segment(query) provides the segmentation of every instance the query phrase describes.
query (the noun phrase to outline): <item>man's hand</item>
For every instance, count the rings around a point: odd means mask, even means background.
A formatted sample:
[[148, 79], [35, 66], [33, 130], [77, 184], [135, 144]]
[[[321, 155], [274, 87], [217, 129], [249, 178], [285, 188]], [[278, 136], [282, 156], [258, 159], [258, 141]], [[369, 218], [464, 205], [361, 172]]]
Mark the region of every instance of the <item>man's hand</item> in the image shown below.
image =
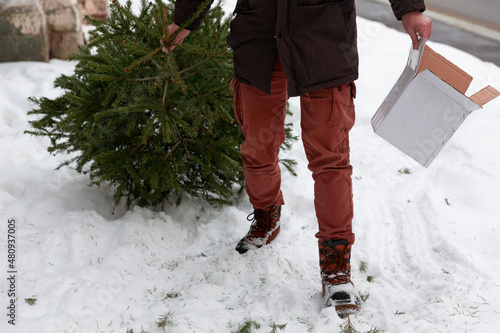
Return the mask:
[[418, 43], [418, 39], [417, 32], [422, 37], [426, 39], [430, 39], [432, 32], [432, 20], [428, 17], [419, 11], [412, 11], [402, 16], [402, 23], [405, 30], [411, 38], [413, 45], [413, 49], [417, 49]]
[[[170, 45], [164, 45], [164, 44], [163, 40], [160, 40], [160, 43], [165, 46], [163, 46], [162, 51], [166, 53], [168, 53], [173, 50], [176, 46], [181, 44], [191, 31], [187, 29], [183, 29], [176, 35], [170, 43]], [[173, 35], [179, 28], [178, 24], [172, 23], [174, 24], [170, 24], [167, 28], [167, 37], [169, 37]]]

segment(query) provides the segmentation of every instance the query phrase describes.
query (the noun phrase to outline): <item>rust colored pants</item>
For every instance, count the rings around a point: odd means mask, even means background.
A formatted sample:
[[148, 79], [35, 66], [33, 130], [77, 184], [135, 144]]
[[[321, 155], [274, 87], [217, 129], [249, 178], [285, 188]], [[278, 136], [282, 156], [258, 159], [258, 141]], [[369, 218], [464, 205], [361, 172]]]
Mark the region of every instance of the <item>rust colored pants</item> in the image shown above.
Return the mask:
[[[302, 140], [314, 181], [314, 203], [320, 231], [315, 235], [320, 242], [330, 239], [344, 239], [354, 244], [354, 235], [352, 231], [353, 206], [352, 201], [352, 167], [349, 163], [349, 132], [354, 124], [355, 116], [354, 106], [355, 88], [354, 82], [315, 91], [300, 96]], [[247, 193], [254, 208], [264, 209], [272, 205], [284, 205], [284, 199], [280, 188], [281, 182], [281, 174], [278, 155], [280, 147], [285, 139], [285, 123], [287, 95], [287, 77], [277, 56], [271, 82], [271, 94], [268, 95], [253, 87], [233, 81], [232, 86], [234, 94], [234, 106], [236, 118], [240, 125], [245, 141], [240, 145], [245, 173], [245, 184]]]

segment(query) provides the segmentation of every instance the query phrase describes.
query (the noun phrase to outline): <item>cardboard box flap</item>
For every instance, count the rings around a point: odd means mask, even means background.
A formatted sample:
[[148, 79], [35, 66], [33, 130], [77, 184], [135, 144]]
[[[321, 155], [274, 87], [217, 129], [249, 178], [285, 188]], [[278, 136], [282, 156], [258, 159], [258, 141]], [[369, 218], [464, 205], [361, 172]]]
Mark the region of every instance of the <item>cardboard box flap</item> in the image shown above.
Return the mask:
[[425, 46], [427, 40], [421, 37], [418, 44], [418, 49], [416, 50], [411, 49], [409, 55], [407, 63], [401, 75], [373, 117], [371, 121], [373, 128], [376, 129], [385, 118], [401, 95], [411, 83], [417, 73], [420, 62]]
[[473, 79], [471, 76], [454, 64], [441, 55], [432, 50], [429, 46], [425, 45], [424, 51], [421, 58], [418, 70], [418, 73], [428, 69], [447, 83], [463, 94], [465, 94]]
[[471, 100], [478, 105], [482, 107], [482, 106], [500, 95], [500, 92], [498, 91], [494, 88], [490, 86], [487, 86], [470, 97]]

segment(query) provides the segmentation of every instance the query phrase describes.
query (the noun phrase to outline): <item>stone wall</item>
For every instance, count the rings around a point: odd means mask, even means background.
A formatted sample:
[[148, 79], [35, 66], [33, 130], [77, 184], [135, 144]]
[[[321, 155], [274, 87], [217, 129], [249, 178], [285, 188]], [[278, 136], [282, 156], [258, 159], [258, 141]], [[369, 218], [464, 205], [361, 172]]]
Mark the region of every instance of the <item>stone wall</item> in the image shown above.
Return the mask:
[[109, 18], [109, 11], [108, 0], [78, 0], [79, 7], [83, 17], [87, 15], [93, 17], [105, 19]]
[[47, 61], [51, 58], [68, 59], [69, 54], [77, 52], [78, 46], [84, 43], [82, 25], [84, 14], [105, 19], [109, 17], [108, 0], [0, 0], [0, 62], [13, 61]]
[[41, 4], [38, 0], [6, 0], [0, 0], [4, 2], [0, 7], [0, 62], [21, 60], [30, 61], [49, 61], [49, 40], [47, 26], [44, 13]]
[[41, 0], [45, 13], [50, 44], [50, 58], [68, 59], [68, 55], [78, 51], [78, 46], [83, 44], [82, 19], [77, 0]]

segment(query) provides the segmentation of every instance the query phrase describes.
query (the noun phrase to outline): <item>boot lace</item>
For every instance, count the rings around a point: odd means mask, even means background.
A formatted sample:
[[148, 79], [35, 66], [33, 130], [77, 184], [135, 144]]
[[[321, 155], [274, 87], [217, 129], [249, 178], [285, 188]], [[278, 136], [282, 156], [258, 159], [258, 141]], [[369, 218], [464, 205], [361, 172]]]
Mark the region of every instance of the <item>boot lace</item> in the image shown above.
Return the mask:
[[249, 236], [256, 237], [265, 237], [267, 233], [271, 227], [273, 218], [275, 218], [275, 214], [277, 214], [276, 210], [274, 207], [266, 211], [259, 209], [253, 210], [255, 211], [247, 216], [248, 221], [252, 222], [251, 227], [249, 231]]
[[320, 260], [321, 274], [325, 281], [331, 284], [335, 284], [352, 283], [350, 276], [350, 271], [347, 266], [348, 262], [346, 257], [348, 253], [348, 249], [341, 250], [334, 248], [324, 248], [322, 252], [323, 258]]

